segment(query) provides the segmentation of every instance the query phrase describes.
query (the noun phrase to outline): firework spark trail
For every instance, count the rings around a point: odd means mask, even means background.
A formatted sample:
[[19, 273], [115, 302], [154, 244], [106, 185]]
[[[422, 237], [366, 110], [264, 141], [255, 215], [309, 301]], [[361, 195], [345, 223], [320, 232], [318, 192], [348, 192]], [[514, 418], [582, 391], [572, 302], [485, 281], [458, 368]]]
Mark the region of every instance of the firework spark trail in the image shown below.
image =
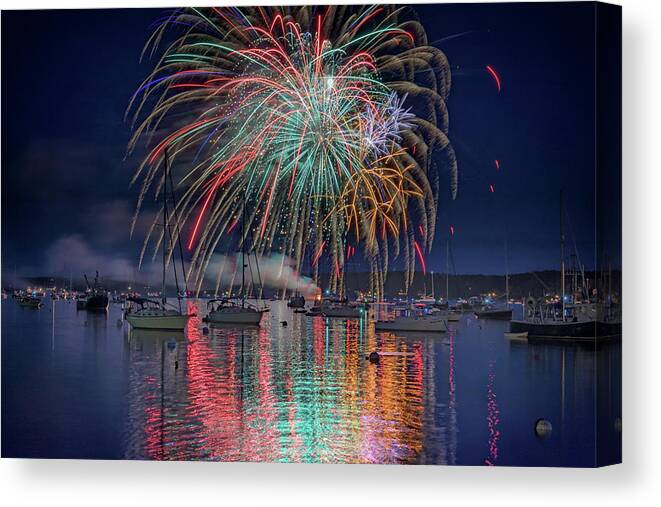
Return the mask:
[[491, 65], [486, 65], [485, 69], [491, 76], [493, 78], [497, 88], [498, 93], [502, 92], [501, 91], [501, 80], [499, 75], [496, 71]]
[[[321, 259], [329, 269], [331, 290], [342, 291], [345, 261], [356, 251], [348, 248], [349, 235], [355, 239], [372, 268], [373, 292], [381, 296], [390, 257], [404, 252], [407, 284], [411, 282], [417, 256], [424, 268], [423, 251], [432, 247], [438, 199], [438, 166], [449, 169], [452, 197], [456, 194], [457, 175], [456, 158], [447, 136], [449, 120], [445, 103], [450, 89], [450, 68], [443, 52], [428, 45], [424, 30], [408, 8], [328, 6], [321, 14], [310, 6], [294, 7], [179, 9], [159, 22], [143, 53], [156, 53], [159, 44], [166, 47], [157, 65], [132, 98], [129, 108], [135, 128], [129, 151], [143, 138], [151, 150], [133, 178], [143, 180], [137, 211], [152, 188], [157, 196], [163, 184], [158, 171], [165, 149], [186, 168], [178, 183], [184, 190], [177, 211], [177, 231], [184, 231], [192, 256], [189, 273], [199, 291], [212, 256], [221, 242], [225, 249], [242, 211], [249, 209], [240, 241], [259, 254], [276, 251], [293, 258], [299, 271], [307, 250], [314, 252], [316, 266]], [[152, 235], [157, 250], [163, 238], [154, 224], [143, 248], [143, 256]], [[420, 245], [408, 231], [413, 222], [426, 232]], [[169, 129], [173, 118], [183, 117], [189, 121]]]

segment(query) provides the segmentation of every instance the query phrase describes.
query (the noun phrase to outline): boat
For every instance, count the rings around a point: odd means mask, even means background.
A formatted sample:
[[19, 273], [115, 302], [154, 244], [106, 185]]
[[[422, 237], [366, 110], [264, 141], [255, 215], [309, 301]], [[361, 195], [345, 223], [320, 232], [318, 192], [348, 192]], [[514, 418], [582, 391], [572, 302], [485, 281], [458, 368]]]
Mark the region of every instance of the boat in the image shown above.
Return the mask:
[[488, 300], [487, 304], [474, 311], [474, 313], [478, 319], [483, 319], [507, 321], [511, 321], [512, 317], [512, 310], [509, 306], [509, 273], [507, 257], [507, 241], [505, 241], [505, 296], [504, 301], [500, 304], [494, 304]]
[[85, 294], [78, 294], [76, 298], [76, 310], [83, 310], [86, 308], [87, 300], [87, 295]]
[[328, 297], [321, 300], [319, 304], [312, 308], [311, 313], [318, 314], [328, 318], [360, 318], [363, 314], [364, 311], [362, 307], [350, 304], [346, 299], [341, 299], [333, 297]]
[[253, 305], [242, 299], [238, 301], [222, 298], [224, 299], [211, 299], [207, 304], [210, 313], [202, 320], [208, 323], [253, 325], [258, 326], [265, 311], [264, 309], [260, 309]]
[[84, 277], [88, 287], [86, 300], [85, 301], [85, 309], [88, 311], [106, 311], [109, 303], [108, 293], [99, 285], [98, 280], [99, 275], [97, 270], [93, 285], [90, 285], [86, 275]]
[[486, 306], [483, 309], [474, 311], [475, 316], [479, 319], [484, 319], [497, 320], [510, 321], [512, 318], [512, 310], [507, 308], [503, 308]]
[[437, 301], [434, 297], [429, 295], [422, 294], [418, 296], [418, 297], [414, 302], [418, 304], [431, 306], [435, 305]]
[[563, 304], [557, 302], [547, 303], [529, 297], [525, 304], [523, 320], [515, 320], [510, 322], [510, 333], [528, 333], [528, 337], [537, 338], [553, 338], [583, 340], [592, 340], [620, 336], [622, 332], [622, 325], [619, 319], [610, 315], [601, 305], [594, 303]]
[[621, 323], [613, 322], [586, 321], [580, 322], [568, 322], [556, 321], [541, 323], [535, 323], [523, 321], [510, 321], [510, 332], [515, 333], [526, 332], [528, 337], [543, 338], [559, 338], [581, 340], [593, 340], [603, 338], [609, 338], [621, 336], [622, 332]]
[[345, 299], [340, 299], [335, 296], [327, 296], [319, 300], [316, 300], [315, 303], [306, 314], [308, 316], [323, 316], [329, 318], [361, 318], [365, 312], [365, 305], [361, 304], [351, 304]]
[[290, 297], [289, 302], [288, 300], [287, 306], [291, 308], [304, 308], [306, 303], [305, 299], [302, 295], [298, 294]]
[[[609, 296], [607, 302], [600, 302], [593, 298], [585, 280], [585, 274], [576, 250], [572, 257], [576, 260], [579, 268], [570, 273], [570, 291], [566, 290], [565, 242], [564, 225], [564, 193], [561, 191], [560, 204], [560, 300], [547, 301], [529, 296], [524, 303], [524, 319], [510, 322], [510, 332], [515, 333], [527, 332], [529, 338], [540, 338], [586, 340], [620, 337], [622, 332], [622, 325], [618, 307], [613, 305], [609, 288]], [[579, 277], [582, 281], [579, 285]]]
[[241, 254], [242, 276], [240, 297], [234, 300], [228, 298], [216, 299], [211, 300], [206, 304], [209, 310], [208, 314], [202, 321], [213, 324], [229, 324], [252, 325], [259, 325], [261, 320], [262, 315], [269, 310], [265, 308], [259, 308], [247, 302], [245, 273], [246, 263], [246, 245], [245, 224], [246, 220], [245, 211], [245, 198], [242, 212], [241, 229]]
[[[182, 311], [181, 300], [178, 296], [178, 309], [167, 303], [166, 290], [166, 273], [168, 253], [168, 249], [164, 238], [172, 238], [169, 228], [169, 220], [167, 190], [169, 180], [172, 194], [173, 210], [176, 210], [176, 202], [169, 168], [168, 153], [166, 148], [164, 155], [164, 182], [162, 190], [163, 194], [163, 225], [164, 229], [162, 251], [162, 278], [161, 301], [151, 299], [135, 297], [130, 297], [126, 300], [137, 305], [139, 309], [135, 310], [131, 304], [127, 309], [125, 318], [133, 328], [142, 329], [184, 330], [189, 320], [192, 316]], [[179, 290], [176, 263], [173, 258], [172, 264], [175, 276], [176, 288], [176, 293], [179, 294]], [[181, 265], [181, 270], [186, 281], [181, 243], [179, 242]], [[174, 253], [174, 246], [171, 239], [170, 249]]]
[[451, 311], [448, 311], [446, 315], [446, 319], [450, 322], [458, 322], [461, 318], [461, 313], [458, 313], [454, 311], [450, 310]]
[[42, 305], [40, 298], [33, 296], [27, 295], [22, 297], [18, 301], [18, 305], [31, 308], [40, 308]]
[[126, 313], [125, 317], [133, 329], [166, 330], [180, 331], [184, 330], [191, 315], [184, 314], [173, 307], [167, 307], [167, 304], [161, 301], [137, 297], [130, 297], [126, 300], [140, 307], [136, 310], [130, 310]]
[[447, 321], [440, 312], [432, 312], [428, 313], [414, 310], [409, 310], [389, 320], [376, 320], [375, 325], [375, 331], [406, 331], [425, 332], [444, 333], [447, 329]]
[[[450, 245], [450, 238], [453, 236], [451, 232], [446, 242], [446, 250], [445, 297], [445, 303], [436, 303], [435, 307], [445, 312], [446, 319], [450, 322], [458, 322], [461, 318], [462, 312], [452, 308], [450, 305], [449, 291], [450, 261], [451, 254]], [[434, 279], [433, 272], [432, 273], [432, 291], [434, 286], [433, 283]], [[454, 269], [454, 261], [453, 259], [452, 264]]]
[[322, 311], [323, 316], [331, 318], [360, 318], [363, 313], [362, 309], [358, 307], [350, 305], [344, 301], [340, 301], [336, 302], [329, 302], [326, 306], [322, 306], [321, 313]]
[[319, 316], [323, 316], [322, 308], [320, 304], [315, 304], [306, 312], [306, 316], [310, 316], [312, 317]]

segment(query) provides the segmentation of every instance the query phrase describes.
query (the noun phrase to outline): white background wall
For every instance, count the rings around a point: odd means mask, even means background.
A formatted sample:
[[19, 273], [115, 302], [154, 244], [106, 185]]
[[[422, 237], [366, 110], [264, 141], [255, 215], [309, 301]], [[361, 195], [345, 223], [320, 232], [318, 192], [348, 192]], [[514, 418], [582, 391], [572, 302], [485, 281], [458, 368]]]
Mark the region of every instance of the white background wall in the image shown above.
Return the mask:
[[[661, 127], [661, 1], [623, 0], [624, 14], [624, 274], [625, 312], [623, 349], [624, 365], [624, 465], [599, 470], [388, 466], [233, 464], [20, 460], [0, 460], [0, 501], [7, 505], [79, 506], [178, 505], [183, 507], [265, 505], [321, 505], [346, 506], [379, 504], [409, 506], [445, 505], [532, 506], [597, 505], [601, 507], [612, 506], [650, 505], [661, 500], [660, 393], [661, 349], [659, 263], [661, 259]], [[73, 2], [69, 0], [0, 0], [0, 8], [161, 7], [182, 4], [207, 5], [213, 3], [201, 0], [193, 2], [162, 0]], [[278, 3], [266, 0], [232, 1], [232, 5]], [[310, 3], [299, 0], [288, 3]]]

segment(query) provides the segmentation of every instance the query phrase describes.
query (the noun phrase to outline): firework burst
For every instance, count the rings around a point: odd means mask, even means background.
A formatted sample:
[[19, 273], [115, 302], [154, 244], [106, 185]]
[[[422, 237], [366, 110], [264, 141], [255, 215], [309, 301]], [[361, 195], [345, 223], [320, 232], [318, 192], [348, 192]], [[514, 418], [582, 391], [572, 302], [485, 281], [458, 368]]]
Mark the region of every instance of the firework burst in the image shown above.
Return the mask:
[[[390, 257], [404, 252], [408, 286], [415, 268], [415, 249], [432, 247], [439, 185], [431, 152], [450, 172], [452, 195], [456, 192], [456, 160], [447, 136], [448, 118], [445, 102], [451, 82], [447, 61], [440, 50], [427, 46], [425, 32], [415, 19], [402, 20], [406, 10], [392, 7], [305, 6], [284, 8], [222, 9], [184, 9], [173, 12], [155, 31], [145, 50], [156, 50], [173, 30], [184, 30], [165, 48], [157, 66], [133, 97], [130, 108], [136, 128], [129, 149], [144, 138], [151, 149], [133, 179], [142, 181], [138, 210], [152, 188], [157, 196], [163, 184], [158, 168], [166, 151], [186, 170], [177, 177], [182, 193], [175, 212], [175, 234], [181, 234], [192, 253], [189, 275], [199, 290], [213, 253], [226, 244], [245, 211], [244, 235], [238, 239], [259, 254], [277, 251], [293, 258], [298, 270], [309, 254], [317, 276], [322, 256], [330, 268], [330, 289], [342, 293], [347, 255], [358, 245], [372, 268], [371, 291], [381, 295]], [[157, 249], [164, 236], [153, 227], [144, 247], [154, 235]], [[412, 221], [419, 225], [419, 239]]]

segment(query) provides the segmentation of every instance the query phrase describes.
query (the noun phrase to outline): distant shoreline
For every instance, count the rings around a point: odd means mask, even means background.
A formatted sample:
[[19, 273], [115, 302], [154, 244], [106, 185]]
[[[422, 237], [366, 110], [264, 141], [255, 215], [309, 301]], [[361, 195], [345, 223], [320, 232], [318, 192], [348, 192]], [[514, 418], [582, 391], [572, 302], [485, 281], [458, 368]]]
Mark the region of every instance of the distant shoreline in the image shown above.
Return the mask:
[[[509, 274], [510, 297], [517, 299], [530, 295], [535, 296], [559, 292], [560, 274], [558, 270], [546, 270]], [[505, 274], [450, 274], [448, 282], [451, 299], [489, 293], [503, 294], [505, 290]], [[25, 283], [44, 288], [55, 286], [61, 288], [69, 288], [69, 278], [60, 276], [21, 277], [22, 286], [12, 287], [11, 279], [3, 279], [2, 288], [7, 291], [25, 288]], [[133, 284], [127, 281], [103, 279], [104, 287], [111, 291], [126, 292], [128, 287], [141, 293], [158, 290], [154, 284], [148, 285], [141, 283]], [[432, 295], [432, 276], [429, 271], [425, 276], [418, 271], [408, 292], [410, 298], [424, 293]], [[388, 273], [385, 285], [385, 295], [389, 298], [396, 297], [403, 287], [404, 273], [400, 271], [393, 271]], [[351, 272], [347, 280], [347, 293], [351, 295], [369, 286], [369, 272]], [[446, 298], [446, 274], [434, 272], [434, 294], [436, 298]], [[608, 283], [608, 270], [602, 273], [584, 272], [589, 286], [593, 287]], [[621, 293], [621, 285], [622, 273], [620, 269], [610, 271], [610, 284], [612, 293]], [[84, 291], [85, 285], [82, 278], [72, 280], [72, 289]], [[276, 288], [265, 287], [264, 292], [265, 297], [269, 297], [276, 292]], [[324, 289], [328, 279], [328, 274], [321, 274], [320, 287]], [[201, 290], [213, 292], [214, 287], [205, 285]], [[229, 287], [223, 286], [223, 291]]]

